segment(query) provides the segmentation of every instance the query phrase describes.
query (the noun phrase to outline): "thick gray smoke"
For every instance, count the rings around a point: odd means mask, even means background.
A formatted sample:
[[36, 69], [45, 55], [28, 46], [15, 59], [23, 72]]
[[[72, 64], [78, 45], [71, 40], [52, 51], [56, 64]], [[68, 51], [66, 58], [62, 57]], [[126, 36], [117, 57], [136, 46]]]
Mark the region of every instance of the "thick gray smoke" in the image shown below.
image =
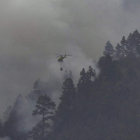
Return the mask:
[[[75, 44], [66, 46], [64, 50], [70, 54], [68, 55], [72, 55], [73, 56], [68, 56], [66, 60], [65, 58], [63, 63], [57, 62], [55, 58], [52, 58], [49, 62], [48, 60], [47, 66], [49, 66], [49, 72], [50, 70], [49, 74], [50, 76], [53, 75], [53, 77], [56, 77], [56, 79], [60, 79], [60, 81], [64, 80], [62, 79], [65, 71], [69, 72], [72, 71], [73, 75], [73, 80], [75, 84], [76, 85], [80, 76], [80, 70], [81, 72], [82, 68], [85, 68], [85, 70], [88, 70], [88, 67], [91, 66], [96, 70], [97, 74], [99, 74], [99, 71], [97, 67], [96, 66], [95, 62], [93, 62], [93, 59], [91, 59], [84, 54], [84, 50], [77, 46], [75, 46], [73, 45]], [[60, 71], [61, 66], [63, 69], [63, 71]]]
[[31, 131], [34, 126], [41, 120], [41, 117], [39, 116], [32, 116], [32, 113], [35, 108], [36, 102], [37, 101], [25, 98], [24, 97], [19, 95], [20, 96], [17, 101], [19, 102], [17, 106], [15, 107], [17, 107], [16, 111], [17, 109], [17, 114], [19, 118], [18, 117], [17, 127], [16, 129], [20, 132], [27, 132]]
[[[133, 2], [128, 0], [54, 0], [8, 0], [4, 1], [0, 1], [0, 76], [0, 116], [1, 118], [8, 105], [12, 105], [15, 99], [19, 93], [26, 95], [32, 90], [33, 83], [39, 78], [43, 79], [46, 82], [50, 75], [54, 75], [60, 80], [65, 70], [72, 70], [74, 76], [75, 84], [78, 79], [78, 75], [82, 67], [87, 68], [89, 64], [96, 68], [92, 62], [93, 58], [97, 60], [102, 54], [103, 48], [106, 42], [110, 40], [113, 45], [116, 45], [120, 40], [123, 35], [127, 36], [128, 34], [136, 29], [140, 30], [139, 9], [140, 4], [138, 0]], [[63, 72], [59, 71], [60, 67], [55, 58], [55, 53], [63, 54], [65, 53], [73, 55], [67, 59], [66, 59]], [[136, 5], [138, 6], [131, 6]]]

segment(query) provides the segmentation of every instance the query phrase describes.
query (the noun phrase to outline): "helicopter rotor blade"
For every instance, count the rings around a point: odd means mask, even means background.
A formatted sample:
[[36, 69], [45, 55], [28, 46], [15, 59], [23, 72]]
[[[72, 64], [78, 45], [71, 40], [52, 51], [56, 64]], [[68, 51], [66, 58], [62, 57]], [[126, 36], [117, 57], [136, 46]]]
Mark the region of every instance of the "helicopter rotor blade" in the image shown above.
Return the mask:
[[61, 55], [56, 53], [54, 53], [59, 56]]
[[57, 56], [58, 57], [62, 57], [71, 56], [73, 55], [66, 55], [66, 52], [65, 55], [62, 55], [55, 53]]

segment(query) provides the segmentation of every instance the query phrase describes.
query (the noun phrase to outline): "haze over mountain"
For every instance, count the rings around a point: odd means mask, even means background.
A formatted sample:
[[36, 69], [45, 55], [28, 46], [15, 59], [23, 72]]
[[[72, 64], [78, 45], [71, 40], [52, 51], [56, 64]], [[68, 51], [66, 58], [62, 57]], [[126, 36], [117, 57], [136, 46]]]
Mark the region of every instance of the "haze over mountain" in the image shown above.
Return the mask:
[[0, 49], [1, 47], [0, 56], [0, 118], [7, 107], [7, 106], [12, 104], [19, 93], [25, 95], [31, 92], [34, 81], [40, 78], [47, 82], [50, 75], [53, 75], [59, 79], [64, 74], [59, 71], [60, 67], [55, 58], [55, 53], [65, 54], [65, 52], [74, 56], [66, 60], [66, 69], [73, 70], [73, 74], [77, 75], [77, 74], [83, 67], [87, 68], [90, 64], [95, 67], [92, 63], [92, 59], [97, 60], [102, 54], [105, 44], [109, 39], [114, 46], [120, 41], [122, 36], [128, 35], [128, 34], [136, 29], [140, 29], [139, 11], [140, 3], [138, 0], [129, 1], [131, 0], [93, 0], [95, 1], [87, 0], [39, 0], [9, 0], [5, 1], [0, 1]]

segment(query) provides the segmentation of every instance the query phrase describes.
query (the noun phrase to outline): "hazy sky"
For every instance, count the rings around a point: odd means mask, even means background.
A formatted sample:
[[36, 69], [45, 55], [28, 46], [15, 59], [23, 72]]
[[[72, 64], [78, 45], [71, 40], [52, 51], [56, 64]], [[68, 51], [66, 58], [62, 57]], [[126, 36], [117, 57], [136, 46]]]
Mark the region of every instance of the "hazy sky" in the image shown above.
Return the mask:
[[61, 54], [65, 53], [73, 55], [73, 57], [68, 59], [65, 67], [73, 69], [75, 76], [80, 71], [82, 67], [88, 67], [91, 63], [92, 59], [97, 60], [102, 54], [105, 44], [109, 39], [114, 46], [121, 40], [123, 35], [127, 37], [129, 33], [137, 29], [140, 31], [140, 20], [139, 16], [140, 10], [140, 4], [139, 0], [4, 0], [0, 0], [0, 117], [2, 116], [2, 112], [6, 109], [7, 105], [12, 104], [18, 93], [26, 94], [30, 92], [36, 79], [40, 78], [46, 81], [50, 74], [61, 78], [62, 72], [59, 71], [59, 64], [57, 63], [55, 53], [59, 53]]

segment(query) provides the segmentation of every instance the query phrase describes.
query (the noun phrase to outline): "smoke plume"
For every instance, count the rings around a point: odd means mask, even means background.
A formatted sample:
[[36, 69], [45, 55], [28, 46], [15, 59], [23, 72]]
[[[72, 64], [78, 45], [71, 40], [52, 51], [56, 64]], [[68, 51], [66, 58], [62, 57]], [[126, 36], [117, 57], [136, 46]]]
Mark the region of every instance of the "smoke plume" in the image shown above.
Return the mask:
[[[138, 0], [131, 1], [129, 0], [57, 0], [7, 0], [5, 1], [0, 1], [0, 44], [1, 48], [0, 55], [0, 101], [0, 117], [2, 118], [4, 112], [8, 106], [13, 104], [18, 94], [27, 95], [32, 90], [34, 81], [40, 78], [47, 82], [52, 75], [56, 78], [61, 79], [65, 70], [69, 71], [71, 70], [74, 76], [74, 82], [77, 82], [80, 71], [84, 66], [86, 70], [90, 64], [93, 68], [97, 70], [93, 62], [92, 61], [98, 59], [102, 54], [105, 44], [109, 39], [114, 46], [121, 40], [123, 35], [128, 37], [128, 34], [136, 29], [140, 30], [139, 10], [140, 5]], [[65, 59], [64, 68], [64, 72], [59, 70], [61, 66], [58, 64], [55, 53], [62, 54], [66, 53], [72, 55], [72, 56]]]

